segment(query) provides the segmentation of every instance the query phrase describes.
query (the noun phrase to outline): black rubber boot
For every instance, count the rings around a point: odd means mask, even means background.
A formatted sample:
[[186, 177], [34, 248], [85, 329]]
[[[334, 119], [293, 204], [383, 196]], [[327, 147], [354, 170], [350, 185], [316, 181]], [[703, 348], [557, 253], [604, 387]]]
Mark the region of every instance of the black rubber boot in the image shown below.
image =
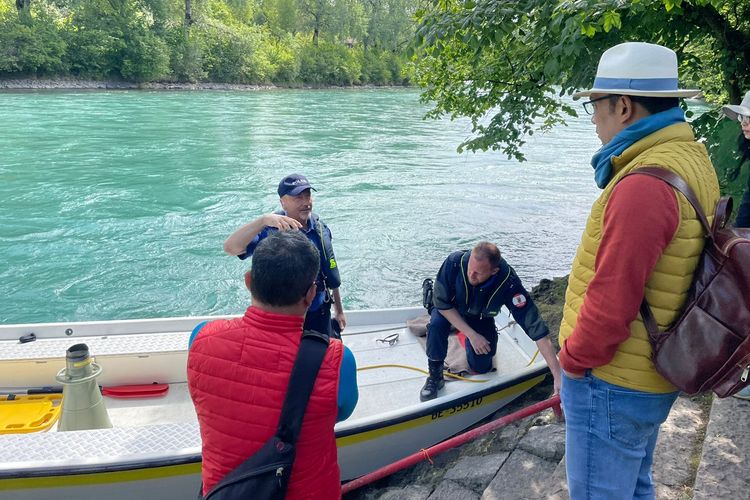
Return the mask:
[[442, 360], [438, 361], [428, 360], [429, 372], [430, 374], [420, 392], [420, 401], [426, 401], [431, 400], [437, 397], [438, 391], [444, 387], [445, 383], [443, 376], [443, 369], [444, 363]]

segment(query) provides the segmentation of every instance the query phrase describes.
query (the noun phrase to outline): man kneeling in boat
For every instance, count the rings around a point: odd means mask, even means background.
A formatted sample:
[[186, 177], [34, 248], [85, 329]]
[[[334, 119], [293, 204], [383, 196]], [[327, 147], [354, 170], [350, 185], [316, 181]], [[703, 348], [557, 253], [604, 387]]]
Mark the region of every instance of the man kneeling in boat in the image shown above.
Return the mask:
[[[319, 270], [319, 254], [311, 242], [298, 232], [278, 232], [270, 235], [259, 243], [253, 254], [251, 271], [245, 274], [245, 283], [251, 293], [252, 304], [241, 318], [212, 321], [196, 327], [188, 358], [188, 385], [198, 418], [202, 441], [202, 469], [203, 495], [207, 494], [221, 479], [259, 449], [275, 433], [295, 357], [300, 345], [305, 314], [317, 293], [315, 280]], [[356, 365], [353, 355], [339, 340], [331, 339], [307, 406], [296, 448], [296, 454], [286, 498], [305, 498], [340, 499], [340, 478], [334, 429], [335, 423], [350, 416], [357, 402]]]
[[466, 338], [465, 347], [468, 364], [476, 373], [486, 373], [492, 369], [492, 360], [496, 353], [498, 334], [494, 320], [503, 305], [509, 309], [515, 320], [536, 343], [551, 371], [554, 379], [554, 392], [558, 394], [560, 385], [560, 367], [552, 344], [548, 337], [549, 331], [538, 310], [513, 269], [502, 257], [497, 246], [483, 240], [470, 251], [458, 251], [451, 254], [443, 263], [436, 278], [433, 293], [433, 304], [427, 337], [427, 349], [429, 376], [420, 393], [420, 400], [425, 401], [436, 398], [440, 389], [444, 387], [443, 369], [448, 347], [448, 339], [451, 325], [464, 334]]

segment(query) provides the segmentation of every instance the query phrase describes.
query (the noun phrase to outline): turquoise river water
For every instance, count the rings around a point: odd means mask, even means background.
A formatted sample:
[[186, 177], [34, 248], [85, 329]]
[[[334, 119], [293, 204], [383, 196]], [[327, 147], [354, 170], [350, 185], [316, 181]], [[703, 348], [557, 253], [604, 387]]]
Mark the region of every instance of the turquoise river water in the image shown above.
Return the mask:
[[434, 276], [443, 259], [454, 249], [468, 248], [481, 238], [495, 241], [529, 288], [543, 278], [567, 274], [589, 209], [598, 192], [588, 163], [599, 142], [586, 115], [550, 133], [533, 135], [524, 149], [529, 161], [518, 164], [498, 152], [457, 154], [455, 147], [471, 133], [468, 121], [422, 120], [428, 106], [420, 103], [417, 90], [288, 90], [245, 92], [207, 91], [28, 92], [0, 93], [0, 152], [0, 324], [242, 313], [249, 300], [241, 278], [248, 264], [222, 253], [222, 241], [236, 227], [278, 207], [276, 186], [285, 173], [302, 172], [317, 186], [315, 209], [331, 228], [343, 280], [342, 293], [347, 308], [380, 308], [420, 304], [422, 278]]

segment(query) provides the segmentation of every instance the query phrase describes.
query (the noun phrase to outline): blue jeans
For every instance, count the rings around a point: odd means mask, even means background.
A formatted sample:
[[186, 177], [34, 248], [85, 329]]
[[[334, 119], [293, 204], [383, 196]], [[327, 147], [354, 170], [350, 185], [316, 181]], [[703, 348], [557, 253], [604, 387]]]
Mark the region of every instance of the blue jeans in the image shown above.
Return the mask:
[[[482, 318], [467, 316], [463, 318], [467, 324], [490, 342], [490, 352], [486, 354], [476, 354], [468, 338], [465, 343], [465, 347], [468, 364], [475, 373], [488, 373], [492, 368], [492, 361], [497, 349], [498, 336], [494, 318]], [[426, 353], [429, 359], [435, 361], [444, 361], [446, 357], [448, 348], [448, 340], [451, 324], [437, 309], [433, 308], [428, 326]]]
[[739, 398], [742, 399], [750, 399], [750, 386], [748, 386], [736, 393], [734, 396]]
[[679, 393], [656, 394], [639, 391], [611, 384], [595, 377], [588, 370], [582, 380], [563, 375], [561, 397], [566, 422], [566, 465], [568, 486], [571, 500], [615, 499], [655, 499], [651, 470], [654, 450], [660, 426], [666, 419], [673, 404]]

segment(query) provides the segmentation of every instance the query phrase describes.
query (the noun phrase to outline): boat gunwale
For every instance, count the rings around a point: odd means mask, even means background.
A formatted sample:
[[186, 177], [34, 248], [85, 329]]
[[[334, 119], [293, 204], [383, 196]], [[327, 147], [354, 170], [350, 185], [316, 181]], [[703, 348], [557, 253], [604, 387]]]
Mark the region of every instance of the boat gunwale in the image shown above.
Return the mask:
[[[241, 318], [244, 314], [244, 310], [242, 314], [195, 316], [184, 316], [157, 318], [140, 318], [112, 320], [72, 321], [58, 322], [28, 323], [0, 324], [0, 341], [17, 341], [18, 337], [10, 337], [19, 333], [29, 333], [29, 329], [37, 329], [37, 338], [41, 339], [58, 338], [70, 338], [109, 335], [124, 335], [179, 332], [184, 331], [190, 331], [198, 324], [204, 321]], [[391, 324], [398, 321], [400, 317], [406, 313], [425, 313], [425, 308], [418, 306], [384, 308], [374, 309], [359, 309], [347, 311], [347, 327], [371, 326], [377, 324]], [[127, 327], [153, 325], [158, 327], [136, 331], [126, 327], [121, 331], [109, 331], [105, 333], [81, 334], [75, 333], [75, 328], [82, 328], [86, 329], [116, 326], [121, 324]], [[385, 314], [389, 317], [389, 321], [368, 322], [356, 320]], [[172, 329], [169, 325], [184, 323], [191, 325], [187, 328]], [[69, 335], [65, 334], [65, 329], [73, 329], [73, 333]], [[8, 334], [8, 338], [3, 337]]]

